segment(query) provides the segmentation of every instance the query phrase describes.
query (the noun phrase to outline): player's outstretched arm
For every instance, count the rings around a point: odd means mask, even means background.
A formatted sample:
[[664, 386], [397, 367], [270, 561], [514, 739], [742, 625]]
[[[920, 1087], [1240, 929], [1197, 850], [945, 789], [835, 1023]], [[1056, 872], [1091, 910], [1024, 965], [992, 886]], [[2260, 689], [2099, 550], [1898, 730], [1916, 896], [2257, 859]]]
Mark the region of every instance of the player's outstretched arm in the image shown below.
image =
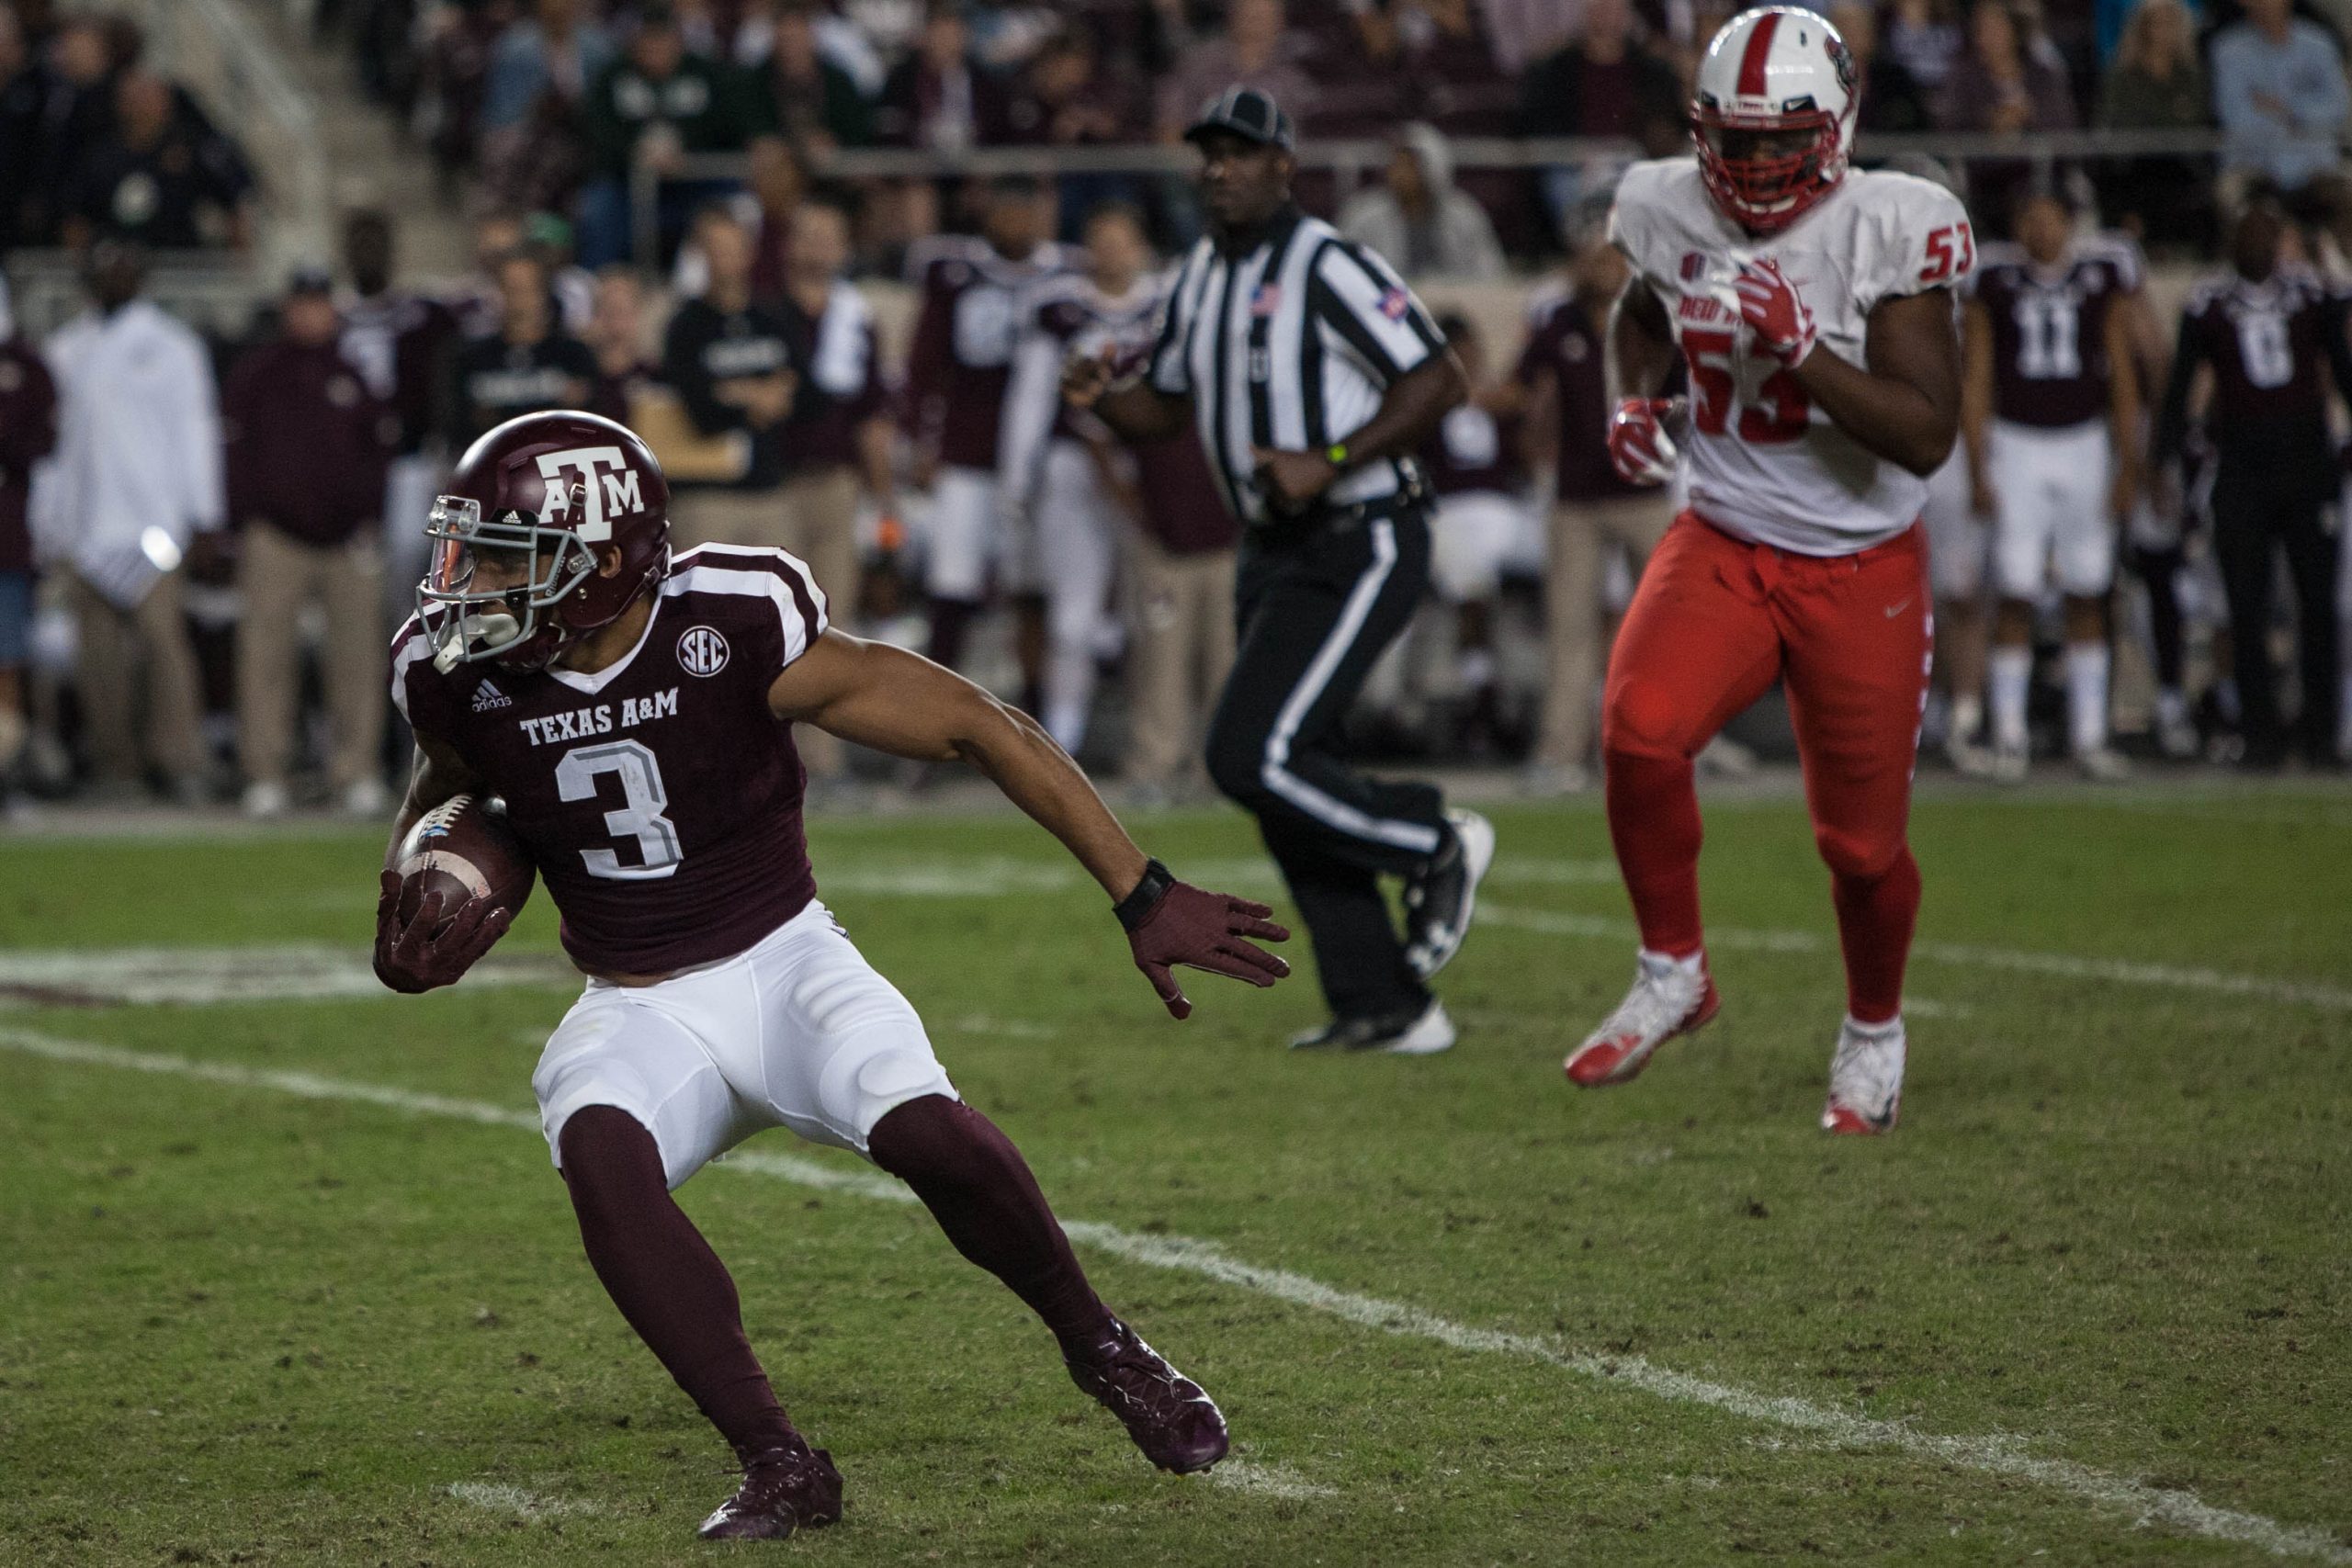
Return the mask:
[[1288, 939], [1268, 907], [1180, 883], [1136, 845], [1074, 761], [1035, 721], [953, 671], [907, 650], [829, 629], [776, 678], [770, 690], [770, 706], [779, 718], [809, 723], [844, 739], [910, 760], [967, 762], [989, 777], [1012, 800], [1064, 844], [1110, 896], [1141, 968], [1172, 1014], [1182, 1019], [1191, 1007], [1169, 970], [1186, 964], [1263, 987], [1289, 974], [1287, 963], [1255, 944]]
[[[1950, 289], [1934, 288], [1883, 300], [1869, 312], [1863, 367], [1850, 364], [1824, 344], [1812, 344], [1804, 355], [1788, 356], [1790, 371], [1814, 402], [1859, 444], [1874, 454], [1924, 478], [1950, 457], [1959, 424], [1962, 380]], [[1750, 293], [1745, 275], [1738, 287], [1745, 299]], [[1758, 324], [1755, 313], [1747, 313], [1750, 326]]]

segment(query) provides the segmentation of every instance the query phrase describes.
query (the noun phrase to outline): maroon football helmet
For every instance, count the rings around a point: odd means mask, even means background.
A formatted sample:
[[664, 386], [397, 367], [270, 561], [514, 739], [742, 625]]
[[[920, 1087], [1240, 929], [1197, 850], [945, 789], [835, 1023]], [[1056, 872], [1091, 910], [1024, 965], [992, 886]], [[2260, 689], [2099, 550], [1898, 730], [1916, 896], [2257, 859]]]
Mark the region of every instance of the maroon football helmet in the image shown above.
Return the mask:
[[[418, 595], [421, 626], [443, 672], [462, 662], [489, 660], [526, 669], [544, 668], [574, 636], [606, 626], [668, 570], [669, 556], [668, 486], [656, 459], [635, 433], [608, 419], [573, 410], [519, 415], [485, 434], [461, 457], [446, 491], [436, 499], [426, 527], [434, 548]], [[499, 586], [473, 587], [477, 569], [485, 555], [529, 563], [524, 580]], [[608, 576], [598, 572], [598, 551], [617, 548], [619, 569]]]

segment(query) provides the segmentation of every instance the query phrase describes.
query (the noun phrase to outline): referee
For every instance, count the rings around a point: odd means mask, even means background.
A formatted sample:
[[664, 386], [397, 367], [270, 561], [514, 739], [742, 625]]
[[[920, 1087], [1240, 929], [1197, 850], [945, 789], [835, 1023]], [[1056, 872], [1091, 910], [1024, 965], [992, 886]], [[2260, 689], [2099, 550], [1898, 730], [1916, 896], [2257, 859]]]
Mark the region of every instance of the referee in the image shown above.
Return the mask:
[[[1291, 1043], [1426, 1055], [1450, 1047], [1455, 1030], [1426, 984], [1460, 947], [1494, 843], [1492, 827], [1475, 813], [1446, 809], [1435, 785], [1377, 781], [1351, 769], [1340, 752], [1340, 724], [1374, 661], [1407, 624], [1428, 581], [1430, 499], [1411, 457], [1465, 393], [1465, 377], [1421, 305], [1384, 261], [1300, 210], [1291, 197], [1295, 133], [1266, 93], [1236, 85], [1210, 102], [1185, 135], [1203, 156], [1197, 184], [1209, 231], [1178, 270], [1156, 345], [1140, 374], [1116, 379], [1113, 352], [1069, 361], [1063, 392], [1129, 440], [1165, 438], [1194, 421], [1227, 504], [1245, 526], [1238, 573], [1238, 650], [1207, 739], [1207, 768], [1221, 790], [1253, 813], [1310, 932], [1332, 1021]], [[1407, 931], [1400, 937], [1377, 879], [1385, 873], [1403, 877]]]

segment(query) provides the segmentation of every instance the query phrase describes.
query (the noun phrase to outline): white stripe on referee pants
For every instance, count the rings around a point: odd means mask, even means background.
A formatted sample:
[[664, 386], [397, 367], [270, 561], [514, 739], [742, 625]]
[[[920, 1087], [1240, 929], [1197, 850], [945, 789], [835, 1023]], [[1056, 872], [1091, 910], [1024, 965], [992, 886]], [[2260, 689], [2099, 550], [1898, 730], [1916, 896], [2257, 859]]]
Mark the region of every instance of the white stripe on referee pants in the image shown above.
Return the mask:
[[1308, 711], [1322, 694], [1340, 664], [1351, 649], [1396, 563], [1397, 553], [1393, 520], [1382, 517], [1365, 524], [1374, 546], [1374, 558], [1351, 592], [1339, 619], [1283, 706], [1267, 740], [1261, 778], [1265, 784], [1292, 806], [1340, 832], [1425, 853], [1434, 853], [1440, 845], [1439, 830], [1420, 824], [1376, 818], [1321, 791], [1287, 769], [1291, 745]]

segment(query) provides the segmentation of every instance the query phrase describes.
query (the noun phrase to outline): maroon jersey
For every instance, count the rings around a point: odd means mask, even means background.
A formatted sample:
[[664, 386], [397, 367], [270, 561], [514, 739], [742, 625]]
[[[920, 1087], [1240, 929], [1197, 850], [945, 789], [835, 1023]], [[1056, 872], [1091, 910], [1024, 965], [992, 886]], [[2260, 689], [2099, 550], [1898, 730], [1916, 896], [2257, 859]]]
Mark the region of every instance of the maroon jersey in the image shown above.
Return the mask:
[[309, 545], [339, 547], [382, 515], [387, 466], [400, 440], [399, 422], [389, 404], [371, 394], [360, 372], [334, 341], [311, 346], [283, 339], [255, 346], [240, 358], [221, 393], [225, 480], [230, 513], [235, 522], [262, 521]]
[[2346, 346], [2345, 300], [2332, 295], [2317, 275], [2299, 267], [2281, 267], [2259, 284], [2231, 273], [2199, 283], [2185, 302], [2172, 373], [2158, 422], [2155, 454], [2158, 462], [2178, 454], [2186, 431], [2190, 389], [2201, 367], [2211, 366], [2214, 386], [2206, 425], [2222, 471], [2268, 469], [2274, 478], [2306, 484], [2316, 498], [2334, 494], [2337, 478], [2327, 416], [2327, 379], [2334, 379], [2337, 394], [2352, 400], [2352, 347]]
[[459, 316], [448, 307], [428, 297], [389, 291], [373, 297], [355, 297], [343, 303], [342, 351], [364, 378], [372, 395], [390, 404], [400, 422], [399, 455], [414, 455], [431, 434], [443, 358], [459, 338]]
[[591, 676], [559, 669], [523, 673], [492, 661], [461, 664], [444, 675], [413, 618], [393, 642], [394, 701], [417, 731], [453, 748], [490, 791], [502, 796], [562, 918], [562, 943], [583, 969], [634, 975], [662, 974], [742, 953], [802, 909], [816, 894], [801, 819], [805, 774], [789, 730], [768, 708], [769, 685], [828, 626], [825, 601], [805, 565], [784, 551], [710, 545], [679, 555], [659, 590], [642, 641], [617, 663]]
[[1467, 401], [1449, 412], [1422, 450], [1420, 459], [1433, 489], [1440, 497], [1483, 491], [1517, 495], [1525, 488], [1526, 472], [1520, 456], [1520, 421], [1514, 417], [1499, 417]]
[[1991, 333], [1995, 416], [2006, 422], [2044, 428], [2069, 427], [2108, 416], [2112, 369], [2105, 347], [2109, 311], [2142, 285], [2137, 256], [2123, 245], [2095, 243], [2074, 247], [2061, 265], [2041, 269], [2015, 245], [1987, 246], [1965, 288], [1985, 310]]
[[1021, 262], [1003, 257], [983, 240], [948, 235], [910, 251], [908, 269], [920, 286], [922, 302], [905, 371], [907, 426], [918, 444], [935, 447], [943, 464], [993, 472], [1002, 409], [1020, 323], [1020, 296], [1034, 284], [1069, 269], [1063, 249], [1048, 243]]
[[0, 339], [0, 573], [29, 572], [33, 555], [28, 525], [28, 505], [33, 465], [54, 449], [57, 432], [57, 395], [51, 376], [40, 355], [28, 340], [12, 335]]
[[832, 285], [822, 310], [813, 317], [787, 294], [777, 302], [795, 363], [806, 367], [783, 434], [787, 469], [795, 473], [859, 463], [858, 428], [887, 412], [889, 394], [871, 307], [857, 288], [839, 280]]
[[1050, 440], [1109, 439], [1096, 416], [1071, 408], [1060, 395], [1062, 365], [1071, 353], [1095, 354], [1110, 346], [1127, 363], [1141, 364], [1156, 338], [1161, 291], [1148, 279], [1138, 280], [1123, 298], [1106, 297], [1089, 277], [1072, 275], [1049, 277], [1023, 296], [1012, 371], [999, 428], [998, 464], [1007, 492], [1024, 512], [1033, 503]]
[[1605, 318], [1596, 321], [1582, 302], [1567, 293], [1556, 293], [1531, 304], [1527, 339], [1512, 378], [1527, 387], [1547, 373], [1556, 378], [1558, 427], [1556, 432], [1557, 496], [1562, 501], [1593, 500], [1635, 493], [1637, 488], [1618, 477], [1607, 451], [1606, 435], [1611, 412], [1604, 361]]

